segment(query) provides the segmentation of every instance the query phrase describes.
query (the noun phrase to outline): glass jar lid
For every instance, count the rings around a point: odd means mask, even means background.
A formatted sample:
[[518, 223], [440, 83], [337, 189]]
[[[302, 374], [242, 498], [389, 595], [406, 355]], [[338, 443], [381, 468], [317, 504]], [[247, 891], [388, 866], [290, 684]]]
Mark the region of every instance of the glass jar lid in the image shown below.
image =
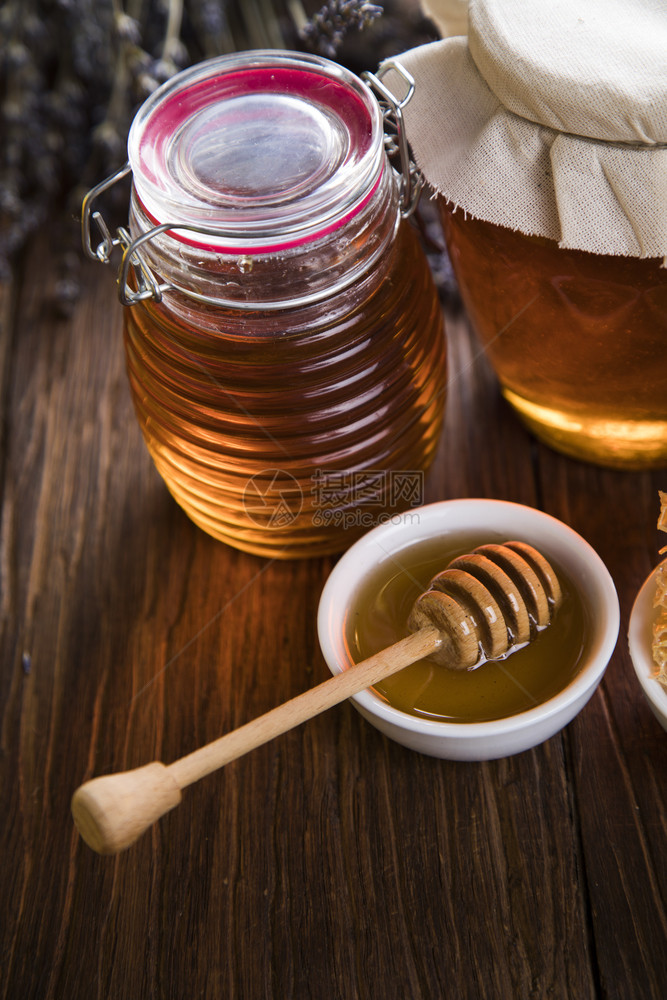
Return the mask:
[[343, 225], [361, 209], [376, 188], [385, 164], [382, 113], [367, 86], [346, 69], [318, 56], [276, 51], [256, 51], [215, 58], [180, 73], [158, 89], [140, 108], [129, 132], [128, 151], [136, 193], [146, 214], [158, 224], [194, 226], [199, 232], [176, 229], [170, 233], [177, 239], [208, 250], [238, 252], [276, 251], [317, 239]]

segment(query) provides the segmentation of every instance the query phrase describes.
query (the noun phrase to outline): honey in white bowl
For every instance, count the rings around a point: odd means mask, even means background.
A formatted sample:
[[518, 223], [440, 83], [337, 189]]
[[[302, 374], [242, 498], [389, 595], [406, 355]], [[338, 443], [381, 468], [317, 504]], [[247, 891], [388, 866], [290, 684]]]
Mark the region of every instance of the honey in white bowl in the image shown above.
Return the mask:
[[[565, 688], [576, 675], [587, 650], [589, 631], [588, 613], [578, 588], [557, 563], [545, 552], [556, 572], [564, 597], [549, 626], [537, 632], [530, 643], [500, 660], [483, 662], [471, 670], [448, 669], [427, 660], [420, 660], [377, 685], [374, 692], [394, 708], [421, 718], [446, 722], [475, 723], [512, 716], [542, 704]], [[356, 662], [390, 645], [408, 633], [407, 620], [414, 602], [429, 586], [430, 580], [454, 559], [482, 544], [508, 540], [504, 538], [468, 534], [463, 536], [436, 538], [403, 550], [382, 561], [355, 595], [348, 620], [346, 642], [351, 661]]]

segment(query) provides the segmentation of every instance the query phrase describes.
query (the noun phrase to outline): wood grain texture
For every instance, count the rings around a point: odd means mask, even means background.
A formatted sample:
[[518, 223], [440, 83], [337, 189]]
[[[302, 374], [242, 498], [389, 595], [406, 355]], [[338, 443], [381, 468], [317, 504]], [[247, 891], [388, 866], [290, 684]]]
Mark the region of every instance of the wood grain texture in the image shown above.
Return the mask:
[[3, 821], [0, 831], [0, 999], [195, 998], [382, 998], [657, 998], [666, 995], [667, 742], [634, 683], [624, 637], [633, 596], [657, 558], [657, 493], [667, 474], [607, 472], [565, 459], [534, 443], [503, 402], [462, 315], [449, 317], [450, 371], [446, 430], [427, 487], [427, 499], [486, 495], [540, 506], [582, 532], [608, 564], [619, 590], [623, 620], [618, 647], [600, 690], [567, 730], [531, 752], [481, 765], [428, 759], [389, 742], [345, 703], [185, 790], [182, 803], [129, 851], [113, 859], [96, 856], [76, 836], [68, 809], [72, 792], [85, 778], [158, 760], [169, 762], [326, 678], [316, 635], [316, 608], [332, 559], [279, 563], [228, 550], [196, 529], [168, 496], [144, 449], [126, 385], [113, 278], [99, 266], [84, 269], [85, 292], [70, 322], [54, 322], [49, 307], [51, 263], [47, 246], [37, 246], [3, 299], [0, 602], [0, 739]]

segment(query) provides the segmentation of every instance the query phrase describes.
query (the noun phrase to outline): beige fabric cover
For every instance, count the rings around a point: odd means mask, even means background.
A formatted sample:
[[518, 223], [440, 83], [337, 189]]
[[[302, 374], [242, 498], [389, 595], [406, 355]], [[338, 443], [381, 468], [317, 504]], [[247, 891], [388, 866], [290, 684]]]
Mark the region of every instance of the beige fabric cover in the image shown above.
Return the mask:
[[421, 0], [420, 6], [425, 14], [432, 19], [442, 37], [446, 37], [463, 34], [467, 34], [468, 12], [468, 0]]
[[[407, 134], [418, 166], [435, 189], [473, 216], [504, 226], [558, 241], [562, 246], [600, 253], [650, 257], [667, 257], [667, 5], [653, 0], [469, 0], [468, 35], [447, 38], [400, 55], [399, 60], [416, 80], [416, 92], [404, 110]], [[437, 8], [452, 6], [445, 0], [425, 0], [424, 7], [442, 27], [457, 22], [437, 17]], [[384, 80], [400, 94], [405, 88], [390, 72]]]

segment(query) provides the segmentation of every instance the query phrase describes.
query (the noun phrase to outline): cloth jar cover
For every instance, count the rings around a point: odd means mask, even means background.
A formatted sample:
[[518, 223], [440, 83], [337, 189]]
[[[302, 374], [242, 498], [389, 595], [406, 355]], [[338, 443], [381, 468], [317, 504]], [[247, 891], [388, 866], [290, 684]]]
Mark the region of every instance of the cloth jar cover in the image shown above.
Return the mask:
[[[505, 227], [557, 241], [561, 246], [595, 253], [667, 258], [667, 8], [653, 0], [520, 0], [469, 0], [467, 7], [468, 34], [445, 38], [402, 54], [398, 60], [416, 80], [415, 93], [404, 109], [405, 126], [416, 164], [436, 191], [471, 215]], [[460, 1], [452, 9], [452, 0], [429, 0], [423, 5], [442, 31], [464, 26]], [[400, 96], [406, 85], [389, 69], [384, 80]]]

